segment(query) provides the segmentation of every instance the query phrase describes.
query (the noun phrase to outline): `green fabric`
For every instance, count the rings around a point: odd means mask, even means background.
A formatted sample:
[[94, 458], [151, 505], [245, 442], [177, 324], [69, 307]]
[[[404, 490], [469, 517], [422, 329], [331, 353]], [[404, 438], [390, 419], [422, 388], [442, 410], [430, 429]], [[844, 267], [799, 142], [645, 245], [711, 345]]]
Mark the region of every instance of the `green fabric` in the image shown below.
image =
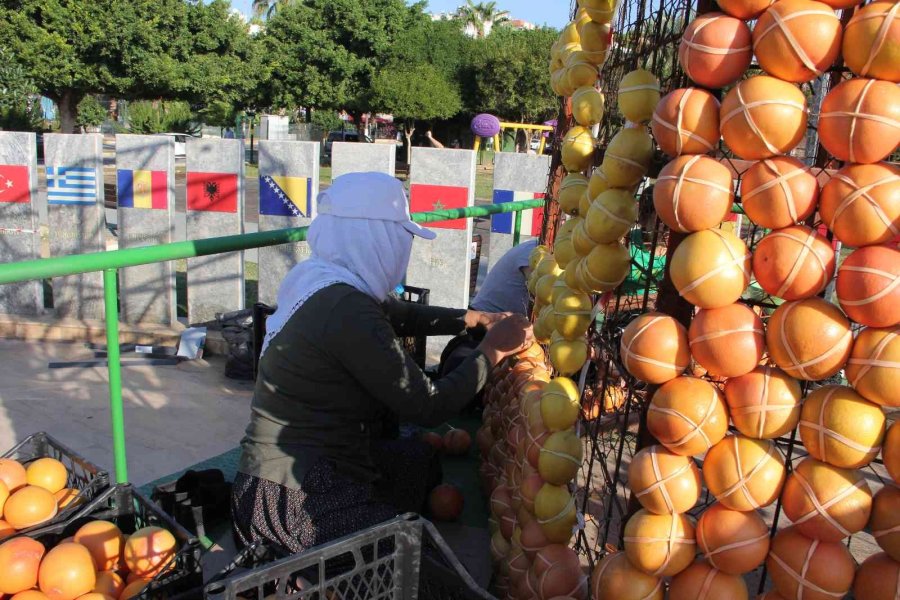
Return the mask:
[[438, 382], [432, 382], [404, 350], [397, 335], [455, 335], [465, 330], [464, 311], [397, 302], [382, 305], [349, 285], [337, 284], [316, 292], [299, 308], [270, 343], [261, 360], [239, 471], [298, 490], [308, 470], [323, 456], [334, 463], [338, 471], [362, 481], [374, 481], [379, 477], [370, 453], [371, 442], [389, 434], [397, 419], [423, 426], [435, 426], [458, 414], [486, 383], [491, 364], [479, 351]]
[[489, 515], [487, 507], [488, 501], [483, 492], [478, 471], [480, 460], [475, 437], [477, 430], [481, 425], [481, 420], [477, 417], [460, 417], [451, 420], [448, 425], [433, 429], [436, 433], [444, 434], [452, 427], [458, 429], [464, 429], [472, 436], [472, 444], [468, 453], [462, 457], [442, 456], [443, 478], [444, 483], [452, 484], [462, 492], [464, 499], [464, 508], [458, 523], [466, 526], [480, 528], [487, 528]]

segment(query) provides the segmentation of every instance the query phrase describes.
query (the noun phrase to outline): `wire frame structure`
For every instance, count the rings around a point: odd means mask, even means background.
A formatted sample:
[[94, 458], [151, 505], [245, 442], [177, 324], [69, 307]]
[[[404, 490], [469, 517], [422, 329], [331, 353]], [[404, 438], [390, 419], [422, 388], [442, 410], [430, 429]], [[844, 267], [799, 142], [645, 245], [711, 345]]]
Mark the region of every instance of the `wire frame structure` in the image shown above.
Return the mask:
[[[607, 554], [623, 548], [624, 524], [639, 506], [628, 490], [627, 470], [632, 457], [641, 448], [655, 442], [646, 430], [646, 410], [655, 388], [631, 377], [623, 367], [618, 351], [624, 327], [640, 313], [659, 309], [688, 325], [694, 309], [678, 296], [666, 274], [666, 261], [684, 235], [669, 232], [656, 216], [652, 198], [652, 181], [667, 159], [659, 155], [638, 193], [639, 224], [625, 242], [630, 246], [634, 272], [640, 273], [614, 292], [598, 298], [596, 323], [590, 333], [594, 354], [580, 374], [583, 414], [579, 425], [585, 441], [585, 459], [575, 484], [578, 507], [583, 519], [574, 545], [591, 569]], [[598, 131], [597, 165], [610, 138], [626, 123], [617, 110], [617, 87], [624, 74], [640, 67], [652, 72], [660, 81], [663, 94], [691, 83], [678, 64], [678, 49], [684, 29], [697, 14], [717, 10], [711, 0], [622, 0], [613, 23], [613, 41], [608, 58], [601, 71], [600, 86], [605, 95], [607, 111]], [[819, 144], [817, 129], [820, 107], [828, 91], [850, 75], [840, 62], [819, 78], [800, 86], [809, 106], [807, 136], [790, 155], [809, 166], [822, 185], [842, 166]], [[732, 169], [737, 195], [731, 220], [722, 225], [740, 237], [752, 252], [768, 231], [748, 220], [740, 207], [740, 181], [753, 162], [738, 159], [722, 141], [713, 156]], [[789, 435], [773, 441], [785, 460], [788, 475], [808, 455], [795, 428]], [[741, 300], [756, 309], [765, 321], [782, 301], [767, 294], [753, 281]], [[859, 532], [845, 541], [858, 563], [879, 550], [870, 532]], [[761, 511], [772, 536], [791, 523], [783, 514], [780, 500]], [[862, 470], [873, 493], [890, 480], [880, 459]], [[765, 564], [745, 577], [752, 596], [768, 588]], [[839, 260], [845, 252], [815, 213], [804, 224], [817, 229], [832, 242]], [[556, 197], [554, 187], [564, 173], [559, 161], [557, 140], [549, 197]], [[706, 489], [690, 514], [696, 519], [715, 499]], [[803, 383], [803, 395], [826, 384], [847, 383], [839, 374], [829, 380]], [[564, 131], [572, 123], [563, 101], [560, 114], [560, 131]], [[551, 235], [542, 239], [552, 244], [552, 232], [560, 217], [555, 213], [549, 228]], [[821, 296], [834, 301], [833, 281]], [[744, 77], [763, 73], [754, 63]], [[841, 13], [843, 24], [850, 20], [853, 8]], [[570, 14], [574, 17], [577, 7], [572, 1]]]
[[[624, 328], [634, 317], [654, 307], [663, 280], [668, 233], [661, 227], [653, 209], [652, 186], [644, 184], [638, 193], [639, 209], [638, 225], [626, 241], [632, 256], [632, 277], [615, 292], [602, 296], [597, 303], [597, 323], [590, 333], [594, 355], [582, 371], [579, 383], [584, 391], [582, 401], [583, 413], [580, 425], [586, 436], [585, 459], [577, 481], [577, 501], [585, 522], [576, 537], [576, 547], [592, 568], [607, 552], [620, 548], [623, 527], [629, 513], [627, 482], [627, 465], [638, 447], [638, 429], [649, 399], [648, 386], [630, 378], [621, 363], [618, 348]], [[617, 109], [617, 84], [626, 73], [640, 67], [657, 75], [664, 89], [674, 89], [687, 84], [687, 78], [677, 65], [677, 49], [684, 30], [694, 10], [691, 0], [628, 0], [619, 6], [613, 25], [613, 39], [607, 60], [601, 71], [601, 88], [606, 98], [606, 114], [598, 129], [598, 164], [609, 140], [626, 122]], [[651, 173], [657, 173], [662, 163], [651, 166]]]

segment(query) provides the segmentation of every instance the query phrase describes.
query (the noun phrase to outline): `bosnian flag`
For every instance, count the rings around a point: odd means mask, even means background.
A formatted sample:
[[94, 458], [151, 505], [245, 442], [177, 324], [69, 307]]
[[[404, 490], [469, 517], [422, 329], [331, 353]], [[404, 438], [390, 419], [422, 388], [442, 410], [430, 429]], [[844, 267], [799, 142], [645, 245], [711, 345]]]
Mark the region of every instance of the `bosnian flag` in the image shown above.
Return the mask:
[[259, 213], [263, 215], [290, 217], [311, 217], [312, 187], [312, 179], [304, 177], [276, 176], [260, 176], [260, 196]]
[[[526, 236], [535, 237], [540, 236], [543, 224], [544, 208], [522, 210], [521, 233]], [[545, 193], [523, 192], [495, 189], [493, 196], [493, 203], [497, 204], [527, 200], [541, 199], [545, 198]], [[493, 214], [491, 231], [497, 233], [513, 234], [515, 213]]]

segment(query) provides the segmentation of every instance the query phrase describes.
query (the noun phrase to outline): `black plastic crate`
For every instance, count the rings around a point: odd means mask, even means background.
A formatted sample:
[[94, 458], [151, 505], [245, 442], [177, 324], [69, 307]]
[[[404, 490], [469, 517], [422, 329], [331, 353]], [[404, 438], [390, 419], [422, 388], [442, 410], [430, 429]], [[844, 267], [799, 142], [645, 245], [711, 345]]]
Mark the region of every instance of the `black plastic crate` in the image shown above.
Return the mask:
[[198, 539], [181, 526], [154, 503], [141, 494], [128, 483], [109, 488], [65, 522], [41, 528], [27, 535], [44, 544], [48, 550], [65, 538], [73, 535], [85, 523], [96, 520], [113, 521], [126, 536], [146, 526], [157, 526], [169, 530], [177, 540], [178, 548], [172, 568], [154, 578], [138, 598], [145, 600], [185, 600], [201, 598], [202, 574], [200, 559], [201, 547]]
[[285, 551], [263, 544], [252, 545], [239, 554], [233, 563], [205, 586], [206, 600], [263, 600], [269, 598], [299, 600], [320, 600], [330, 598], [345, 600], [398, 600], [410, 598], [441, 600], [494, 600], [493, 596], [478, 586], [457, 559], [432, 524], [418, 515], [408, 514], [293, 556], [278, 558]]
[[49, 521], [40, 525], [18, 531], [17, 534], [27, 534], [54, 524], [64, 522], [97, 497], [110, 486], [108, 473], [80, 456], [45, 432], [39, 432], [29, 436], [2, 455], [2, 458], [14, 459], [27, 467], [31, 463], [41, 458], [53, 458], [60, 461], [66, 467], [68, 474], [66, 487], [79, 490], [76, 499]]

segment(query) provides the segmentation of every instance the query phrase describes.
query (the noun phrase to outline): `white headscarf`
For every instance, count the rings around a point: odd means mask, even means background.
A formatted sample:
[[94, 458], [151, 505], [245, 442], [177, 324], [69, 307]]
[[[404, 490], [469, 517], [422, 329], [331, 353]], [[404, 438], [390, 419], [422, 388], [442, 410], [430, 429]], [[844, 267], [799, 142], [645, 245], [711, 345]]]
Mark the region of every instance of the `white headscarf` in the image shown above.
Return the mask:
[[381, 302], [403, 281], [409, 262], [414, 236], [403, 222], [368, 218], [341, 217], [330, 214], [318, 214], [309, 228], [308, 239], [311, 249], [311, 258], [293, 267], [282, 282], [278, 292], [276, 312], [267, 319], [266, 333], [261, 354], [265, 352], [270, 342], [281, 330], [292, 316], [312, 295], [326, 287], [340, 283], [349, 285]]

